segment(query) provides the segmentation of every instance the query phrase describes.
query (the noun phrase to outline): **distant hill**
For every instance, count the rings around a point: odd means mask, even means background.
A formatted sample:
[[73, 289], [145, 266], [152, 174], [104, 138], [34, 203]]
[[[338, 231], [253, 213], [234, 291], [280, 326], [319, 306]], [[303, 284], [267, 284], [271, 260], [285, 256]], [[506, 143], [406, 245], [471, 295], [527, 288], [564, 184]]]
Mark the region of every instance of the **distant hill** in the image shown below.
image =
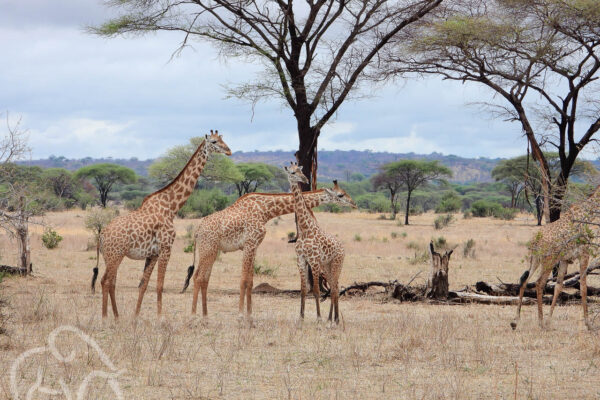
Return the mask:
[[[318, 151], [318, 173], [321, 178], [346, 180], [349, 175], [356, 172], [369, 176], [377, 172], [379, 167], [383, 164], [390, 162], [404, 159], [419, 160], [437, 160], [442, 164], [448, 167], [453, 171], [454, 175], [450, 181], [464, 183], [492, 181], [491, 171], [500, 159], [478, 158], [465, 158], [452, 155], [447, 156], [440, 153], [432, 153], [428, 155], [421, 155], [413, 153], [395, 153], [364, 151], [337, 151]], [[237, 152], [232, 155], [232, 159], [236, 162], [261, 162], [281, 166], [295, 159], [292, 151], [255, 151], [253, 152]]]
[[[420, 160], [436, 160], [453, 170], [454, 176], [450, 181], [460, 183], [492, 182], [491, 171], [501, 159], [479, 158], [467, 158], [451, 155], [444, 155], [440, 153], [433, 153], [426, 155], [411, 153], [395, 153], [364, 151], [337, 151], [319, 151], [318, 155], [319, 159], [318, 171], [320, 179], [334, 179], [347, 180], [350, 174], [358, 172], [368, 177], [378, 171], [379, 166], [386, 163], [403, 159]], [[80, 159], [68, 159], [64, 157], [51, 156], [50, 158], [23, 162], [23, 164], [40, 166], [45, 168], [57, 167], [75, 170], [87, 165], [99, 163], [114, 163], [128, 167], [136, 171], [139, 175], [146, 176], [148, 168], [154, 160], [140, 160], [136, 158], [124, 159], [117, 159], [109, 158], [95, 159], [88, 157]], [[273, 165], [282, 166], [294, 159], [293, 151], [253, 151], [251, 152], [235, 152], [231, 157], [234, 162], [261, 162]], [[597, 168], [600, 166], [600, 161], [592, 161]]]

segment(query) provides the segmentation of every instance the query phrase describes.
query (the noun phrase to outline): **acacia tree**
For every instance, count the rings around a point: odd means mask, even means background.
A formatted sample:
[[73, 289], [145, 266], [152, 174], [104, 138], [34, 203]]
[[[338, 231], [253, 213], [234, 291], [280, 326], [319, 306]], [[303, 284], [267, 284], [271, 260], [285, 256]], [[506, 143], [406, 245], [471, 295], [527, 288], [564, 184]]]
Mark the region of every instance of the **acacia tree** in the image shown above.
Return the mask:
[[316, 188], [317, 142], [322, 128], [335, 114], [363, 78], [369, 65], [377, 59], [378, 54], [400, 31], [421, 18], [439, 5], [443, 0], [307, 0], [296, 2], [289, 0], [119, 0], [112, 4], [120, 10], [120, 16], [92, 29], [93, 33], [105, 36], [162, 31], [180, 31], [184, 37], [178, 50], [183, 49], [191, 38], [205, 39], [218, 47], [221, 55], [228, 57], [242, 57], [248, 60], [262, 62], [264, 69], [256, 81], [245, 83], [230, 90], [230, 95], [249, 100], [254, 104], [261, 99], [280, 98], [293, 112], [296, 119], [299, 142], [298, 159], [311, 183], [303, 188]]
[[[415, 73], [440, 75], [444, 79], [478, 83], [487, 87], [501, 98], [501, 103], [490, 105], [496, 114], [519, 123], [526, 137], [534, 159], [539, 164], [549, 221], [556, 221], [560, 216], [562, 199], [576, 159], [585, 146], [589, 144], [600, 127], [600, 109], [597, 95], [600, 64], [600, 2], [593, 0], [492, 0], [484, 2], [477, 0], [453, 0], [437, 15], [420, 24], [409, 41], [402, 41], [385, 57], [394, 65], [386, 71], [395, 74]], [[556, 148], [560, 162], [560, 172], [552, 179], [549, 162], [543, 152], [547, 148]]]
[[89, 179], [100, 193], [100, 203], [102, 207], [106, 207], [109, 193], [112, 191], [114, 184], [118, 182], [123, 183], [134, 183], [136, 180], [136, 174], [132, 169], [114, 164], [106, 163], [101, 163], [80, 168], [74, 175], [76, 179]]
[[391, 218], [395, 221], [398, 210], [398, 198], [397, 193], [401, 190], [402, 184], [400, 180], [398, 175], [393, 173], [389, 170], [388, 165], [384, 165], [384, 166], [380, 168], [380, 172], [371, 178], [371, 182], [375, 190], [385, 190], [389, 192], [390, 198], [390, 204], [392, 213]]
[[247, 193], [256, 192], [257, 188], [270, 180], [274, 177], [267, 165], [260, 163], [240, 163], [236, 165], [243, 178], [236, 182], [235, 183], [239, 197]]
[[[401, 161], [393, 162], [386, 164], [382, 168], [382, 172], [387, 178], [387, 182], [393, 182], [399, 188], [406, 190], [407, 193], [405, 215], [405, 225], [409, 225], [410, 202], [413, 191], [429, 182], [444, 183], [444, 177], [452, 177], [452, 171], [448, 168], [435, 161], [403, 160]], [[394, 216], [395, 219], [395, 205], [392, 201]]]
[[13, 163], [21, 159], [29, 152], [27, 132], [20, 127], [20, 119], [11, 125], [8, 113], [6, 119], [7, 132], [0, 141], [0, 227], [11, 237], [18, 238], [19, 248], [19, 272], [28, 274], [32, 272], [28, 227], [30, 218], [36, 214], [34, 193], [29, 182], [14, 176], [20, 171]]
[[[511, 202], [512, 207], [516, 207], [518, 201], [521, 194], [525, 193], [527, 203], [531, 204], [529, 198], [530, 194], [533, 198], [536, 211], [537, 221], [537, 225], [541, 225], [544, 212], [543, 201], [543, 190], [541, 182], [541, 174], [538, 166], [531, 162], [529, 155], [524, 155], [500, 161], [496, 167], [492, 170], [492, 177], [497, 181], [505, 183], [511, 192], [512, 201]], [[583, 177], [593, 175], [597, 175], [597, 171], [593, 165], [588, 161], [576, 160], [571, 171], [571, 177]], [[559, 175], [561, 170], [559, 153], [545, 152], [544, 155], [549, 164], [550, 177], [553, 181]]]
[[[148, 171], [148, 175], [152, 178], [158, 181], [159, 184], [164, 186], [174, 180], [184, 167], [204, 139], [203, 137], [191, 137], [189, 144], [175, 146], [167, 150], [165, 154], [151, 164]], [[220, 154], [211, 154], [209, 159], [206, 164], [201, 177], [207, 180], [211, 181], [230, 182], [232, 183], [243, 180], [243, 176], [230, 158]]]

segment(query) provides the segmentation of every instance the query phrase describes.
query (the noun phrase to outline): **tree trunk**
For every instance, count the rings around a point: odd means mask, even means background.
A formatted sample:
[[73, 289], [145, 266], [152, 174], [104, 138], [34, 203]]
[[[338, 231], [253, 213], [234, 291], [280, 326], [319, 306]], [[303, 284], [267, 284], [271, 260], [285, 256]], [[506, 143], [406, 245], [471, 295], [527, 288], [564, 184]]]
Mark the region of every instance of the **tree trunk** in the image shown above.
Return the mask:
[[297, 161], [300, 166], [302, 166], [302, 172], [309, 179], [309, 184], [302, 184], [301, 187], [303, 191], [316, 190], [317, 181], [316, 177], [317, 171], [317, 142], [320, 131], [310, 126], [309, 116], [306, 121], [302, 122], [298, 118], [299, 149], [296, 155]]
[[410, 207], [411, 191], [408, 191], [406, 203], [406, 208], [405, 221], [405, 225], [409, 225], [409, 215]]
[[17, 232], [21, 252], [20, 257], [20, 268], [26, 270], [27, 275], [31, 273], [31, 267], [30, 250], [28, 230], [28, 216], [26, 213], [26, 205], [25, 198], [21, 196], [19, 205], [20, 207], [20, 211]]
[[543, 211], [542, 197], [538, 194], [535, 198], [536, 211], [537, 217], [537, 225], [540, 226], [542, 225]]
[[396, 196], [395, 192], [391, 192], [390, 198], [391, 204], [391, 213], [392, 211], [391, 219], [394, 220], [396, 219], [397, 212], [396, 207], [395, 196]]
[[449, 260], [453, 250], [447, 251], [443, 254], [436, 252], [434, 248], [433, 241], [430, 244], [430, 251], [432, 259], [430, 274], [428, 278], [425, 294], [428, 298], [448, 300], [449, 287], [448, 276]]

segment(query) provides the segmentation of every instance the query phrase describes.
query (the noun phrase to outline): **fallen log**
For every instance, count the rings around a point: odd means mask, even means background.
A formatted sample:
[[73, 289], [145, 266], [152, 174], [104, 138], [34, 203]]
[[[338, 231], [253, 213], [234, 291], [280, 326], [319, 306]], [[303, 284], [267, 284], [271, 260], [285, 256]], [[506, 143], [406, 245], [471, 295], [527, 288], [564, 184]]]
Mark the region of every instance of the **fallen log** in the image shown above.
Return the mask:
[[[514, 305], [518, 304], [518, 297], [512, 296], [500, 296], [484, 295], [475, 293], [465, 292], [450, 292], [452, 293], [450, 301], [455, 302], [475, 302], [481, 304], [509, 305]], [[536, 303], [535, 299], [527, 298], [523, 298], [523, 304], [527, 305]]]
[[27, 274], [27, 270], [26, 268], [22, 268], [5, 265], [0, 265], [0, 273], [2, 273], [14, 275], [25, 275]]

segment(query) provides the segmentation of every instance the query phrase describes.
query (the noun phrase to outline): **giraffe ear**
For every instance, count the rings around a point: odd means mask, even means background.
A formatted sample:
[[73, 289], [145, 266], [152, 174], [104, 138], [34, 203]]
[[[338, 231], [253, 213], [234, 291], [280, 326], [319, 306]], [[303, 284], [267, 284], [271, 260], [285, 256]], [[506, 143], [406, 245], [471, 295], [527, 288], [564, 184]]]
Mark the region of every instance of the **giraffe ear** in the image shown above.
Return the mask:
[[206, 134], [205, 137], [205, 139], [208, 139], [208, 134]]

